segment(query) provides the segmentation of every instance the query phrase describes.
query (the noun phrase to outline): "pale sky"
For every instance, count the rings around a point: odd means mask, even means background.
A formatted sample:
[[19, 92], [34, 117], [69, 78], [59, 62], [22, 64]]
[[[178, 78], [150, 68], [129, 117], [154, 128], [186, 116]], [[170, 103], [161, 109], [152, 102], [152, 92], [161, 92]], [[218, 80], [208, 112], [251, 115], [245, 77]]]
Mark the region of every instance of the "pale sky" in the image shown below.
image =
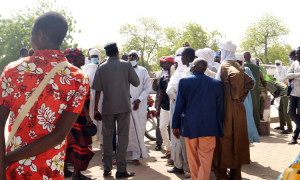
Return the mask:
[[[57, 0], [56, 6], [67, 6], [69, 10], [77, 21], [76, 28], [82, 30], [80, 34], [73, 34], [74, 42], [78, 43], [80, 48], [87, 48], [99, 45], [103, 45], [109, 41], [114, 41], [121, 44], [125, 41], [119, 34], [120, 25], [127, 23], [134, 23], [137, 18], [142, 17], [155, 17], [163, 28], [172, 25], [180, 26], [183, 23], [193, 21], [198, 23], [204, 28], [210, 31], [216, 29], [225, 34], [227, 39], [231, 39], [238, 44], [241, 42], [241, 38], [252, 21], [260, 17], [263, 12], [269, 12], [282, 19], [285, 24], [290, 28], [290, 33], [286, 41], [294, 48], [300, 47], [300, 23], [296, 23], [298, 16], [298, 7], [300, 7], [300, 0], [286, 0], [282, 1], [276, 0], [254, 0], [250, 1], [238, 0], [189, 0], [185, 1], [171, 0], [153, 0], [149, 1], [135, 0], [87, 0], [81, 1], [61, 0]], [[38, 0], [12, 0], [2, 2], [0, 8], [0, 13], [3, 18], [11, 18], [11, 10], [16, 10], [24, 9], [25, 6], [38, 2]]]

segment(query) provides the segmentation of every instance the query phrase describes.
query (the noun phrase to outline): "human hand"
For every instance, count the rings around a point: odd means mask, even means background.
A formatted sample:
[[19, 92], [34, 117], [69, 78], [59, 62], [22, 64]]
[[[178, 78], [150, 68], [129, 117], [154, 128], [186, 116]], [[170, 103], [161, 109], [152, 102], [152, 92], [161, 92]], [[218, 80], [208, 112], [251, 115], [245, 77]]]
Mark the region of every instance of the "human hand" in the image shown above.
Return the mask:
[[155, 78], [153, 82], [155, 85], [157, 83], [158, 79], [159, 78]]
[[93, 124], [92, 120], [91, 120], [90, 116], [88, 116], [86, 117], [87, 121], [86, 126], [92, 126]]
[[101, 112], [98, 111], [100, 110], [95, 110], [94, 113], [94, 119], [98, 121], [101, 121], [102, 120], [102, 116]]
[[179, 139], [180, 137], [180, 129], [173, 129], [173, 133], [176, 138]]
[[133, 108], [134, 111], [138, 110], [140, 102], [142, 102], [138, 99], [136, 100], [132, 103], [134, 105]]
[[274, 105], [274, 100], [276, 99], [272, 99], [271, 104], [272, 105]]
[[161, 119], [159, 118], [160, 116], [160, 110], [158, 109], [157, 108], [156, 113], [155, 115], [157, 119]]

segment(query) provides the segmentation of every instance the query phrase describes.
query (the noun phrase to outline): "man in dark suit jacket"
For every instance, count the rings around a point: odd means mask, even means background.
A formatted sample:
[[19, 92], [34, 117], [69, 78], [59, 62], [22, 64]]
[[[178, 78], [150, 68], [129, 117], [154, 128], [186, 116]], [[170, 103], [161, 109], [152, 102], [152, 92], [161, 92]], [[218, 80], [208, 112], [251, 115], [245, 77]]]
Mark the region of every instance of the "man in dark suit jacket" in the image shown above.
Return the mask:
[[[203, 58], [199, 58], [194, 60], [191, 66], [192, 76], [182, 78], [179, 82], [172, 122], [173, 135], [178, 139], [182, 136], [185, 137], [186, 147], [192, 179], [209, 179], [214, 150], [216, 145], [216, 137], [220, 137], [224, 135], [223, 128], [223, 90], [221, 81], [218, 80], [205, 75], [204, 73], [207, 68], [207, 63]], [[184, 113], [184, 117], [182, 120], [182, 113]]]
[[104, 48], [108, 57], [109, 57], [107, 61], [98, 67], [95, 76], [92, 88], [96, 90], [95, 114], [101, 114], [98, 110], [98, 104], [101, 91], [103, 91], [102, 127], [103, 139], [103, 157], [104, 171], [103, 176], [105, 177], [111, 175], [113, 155], [113, 150], [112, 143], [115, 126], [117, 120], [118, 126], [117, 130], [118, 138], [118, 144], [116, 158], [117, 156], [117, 167], [116, 178], [126, 178], [134, 175], [134, 172], [127, 172], [126, 165], [126, 160], [125, 158], [128, 145], [128, 139], [130, 120], [131, 107], [130, 94], [130, 84], [136, 87], [140, 84], [139, 79], [130, 62], [127, 62], [119, 59], [119, 52], [116, 43], [109, 43]]

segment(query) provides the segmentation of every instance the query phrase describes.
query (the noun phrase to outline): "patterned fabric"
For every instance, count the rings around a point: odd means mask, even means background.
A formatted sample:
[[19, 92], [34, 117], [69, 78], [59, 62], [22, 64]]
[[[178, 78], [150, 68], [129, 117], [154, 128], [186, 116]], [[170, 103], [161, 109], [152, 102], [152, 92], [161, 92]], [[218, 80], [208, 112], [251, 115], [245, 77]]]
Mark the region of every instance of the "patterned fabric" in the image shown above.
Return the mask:
[[[88, 76], [75, 66], [70, 65], [62, 69], [55, 74], [37, 100], [21, 124], [12, 141], [6, 151], [9, 152], [25, 146], [42, 137], [47, 135], [53, 131], [60, 116], [64, 110], [76, 113], [80, 113], [84, 103], [89, 86]], [[0, 104], [10, 109], [9, 126], [9, 132], [19, 113], [21, 108], [26, 102], [32, 93], [44, 78], [45, 75], [50, 72], [54, 66], [63, 61], [67, 61], [62, 53], [56, 50], [41, 50], [36, 52], [30, 57], [24, 58], [20, 60], [12, 62], [5, 67], [0, 80], [2, 94], [1, 92]], [[64, 179], [63, 174], [65, 154], [65, 141], [46, 152], [39, 155], [18, 161], [9, 165], [6, 171], [7, 180], [32, 179], [50, 179], [55, 180], [60, 179]]]
[[[290, 165], [289, 165], [288, 169], [289, 168], [294, 164], [300, 165], [300, 153], [296, 158], [296, 160]], [[283, 178], [284, 170], [277, 179], [278, 180], [283, 180]]]
[[286, 78], [287, 79], [294, 79], [294, 88], [292, 90], [290, 95], [298, 97], [300, 97], [300, 62], [296, 60], [296, 61], [293, 62], [289, 70], [288, 71]]
[[82, 51], [78, 48], [68, 48], [70, 49], [66, 49], [64, 52], [64, 54], [70, 63], [74, 63], [72, 62], [76, 61], [76, 60], [75, 56], [76, 58], [79, 54], [80, 55], [84, 56]]
[[[82, 110], [81, 114], [80, 114], [72, 128], [72, 129], [67, 138], [67, 143], [66, 158], [65, 162], [72, 163], [74, 164], [74, 169], [78, 170], [79, 171], [84, 171], [86, 170], [88, 166], [90, 161], [94, 155], [95, 154], [92, 150], [87, 147], [91, 144], [92, 144], [92, 137], [85, 131], [84, 127], [87, 123], [86, 116], [83, 110]], [[86, 96], [85, 105], [89, 111], [90, 97], [90, 91], [89, 91]]]

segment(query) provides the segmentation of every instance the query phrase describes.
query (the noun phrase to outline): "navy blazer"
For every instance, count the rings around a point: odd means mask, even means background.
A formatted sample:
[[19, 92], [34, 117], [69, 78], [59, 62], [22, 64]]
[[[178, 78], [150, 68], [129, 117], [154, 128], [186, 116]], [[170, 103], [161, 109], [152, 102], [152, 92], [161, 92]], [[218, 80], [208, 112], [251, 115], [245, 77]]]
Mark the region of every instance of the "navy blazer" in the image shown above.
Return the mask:
[[194, 75], [183, 78], [179, 82], [178, 89], [175, 104], [173, 115], [172, 124], [172, 129], [180, 129], [181, 136], [186, 137], [190, 139], [207, 136], [214, 136], [219, 137], [224, 136], [223, 127], [223, 91], [222, 82], [218, 80], [205, 75], [205, 74], [197, 71]]

